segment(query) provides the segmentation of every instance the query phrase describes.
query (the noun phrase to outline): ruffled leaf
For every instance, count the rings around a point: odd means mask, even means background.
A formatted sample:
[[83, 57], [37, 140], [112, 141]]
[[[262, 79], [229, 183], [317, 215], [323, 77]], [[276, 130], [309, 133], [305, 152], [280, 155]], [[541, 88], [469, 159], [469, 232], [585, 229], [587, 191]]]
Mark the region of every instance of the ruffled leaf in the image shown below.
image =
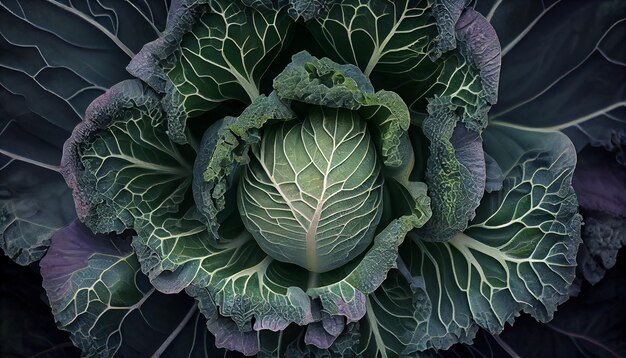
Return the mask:
[[327, 58], [318, 59], [307, 52], [303, 51], [293, 55], [291, 63], [274, 79], [274, 88], [279, 98], [299, 101], [316, 105], [336, 108], [357, 109], [363, 104], [365, 94], [373, 94], [374, 90], [368, 78], [355, 66], [351, 64], [339, 64]]
[[597, 284], [604, 276], [605, 272], [616, 264], [618, 252], [622, 247], [626, 246], [626, 222], [624, 217], [616, 217], [602, 212], [590, 211], [582, 211], [584, 221], [584, 225], [582, 231], [583, 244], [580, 248], [577, 259], [579, 272], [583, 278], [593, 284]]
[[150, 218], [139, 223], [133, 244], [136, 250], [144, 272], [148, 275], [156, 288], [167, 293], [178, 292], [192, 284], [206, 290], [220, 309], [220, 314], [232, 318], [241, 331], [252, 330], [252, 318], [255, 317], [254, 329], [283, 330], [291, 321], [304, 326], [312, 321], [310, 300], [300, 286], [306, 282], [306, 272], [291, 265], [275, 261], [261, 250], [249, 233], [242, 231], [238, 237], [217, 242], [211, 236], [195, 211], [191, 210], [182, 218], [173, 214]]
[[287, 43], [291, 33], [290, 28], [293, 22], [286, 14], [286, 7], [279, 9], [254, 9], [243, 5], [241, 1], [219, 0], [190, 1], [186, 0], [169, 22], [163, 36], [155, 41], [146, 45], [128, 66], [129, 72], [150, 84], [158, 91], [166, 93], [162, 103], [168, 119], [169, 134], [176, 143], [187, 143], [185, 130], [187, 119], [215, 108], [227, 100], [236, 100], [248, 104], [260, 94], [260, 82], [269, 66]]
[[312, 280], [307, 271], [297, 266], [276, 261], [262, 251], [251, 236], [244, 231], [237, 237], [217, 242], [211, 238], [204, 224], [198, 220], [198, 214], [190, 211], [183, 219], [174, 214], [142, 220], [133, 243], [143, 270], [157, 289], [171, 293], [187, 288], [206, 306], [214, 305], [219, 308], [219, 314], [235, 322], [237, 332], [260, 331], [268, 330], [275, 331], [283, 330], [291, 323], [305, 325], [315, 321], [312, 306], [312, 298], [319, 298], [324, 312], [334, 316], [344, 316], [350, 321], [358, 321], [365, 313], [365, 298], [383, 282], [388, 272], [395, 264], [398, 247], [412, 226], [412, 220], [406, 217], [396, 220], [375, 237], [372, 247], [342, 268], [326, 273], [317, 274]]
[[268, 121], [284, 121], [295, 118], [295, 114], [273, 94], [268, 97], [261, 95], [237, 118], [227, 117], [213, 124], [204, 134], [194, 166], [193, 174], [193, 193], [196, 204], [210, 230], [214, 237], [219, 239], [225, 234], [220, 232], [221, 224], [230, 219], [233, 212], [237, 222], [239, 216], [235, 206], [235, 198], [239, 167], [248, 163], [250, 146], [260, 141], [259, 130]]
[[571, 357], [578, 356], [601, 357], [606, 356], [617, 357], [626, 356], [626, 343], [622, 338], [626, 333], [626, 306], [623, 302], [626, 298], [626, 272], [623, 258], [626, 258], [623, 252], [618, 260], [618, 265], [609, 271], [606, 277], [596, 285], [585, 284], [578, 296], [570, 298], [567, 302], [560, 306], [553, 319], [546, 323], [538, 322], [527, 314], [517, 318], [514, 326], [508, 326], [497, 337], [483, 331], [471, 346], [458, 345], [442, 353], [444, 358], [474, 357], [491, 357], [512, 356], [531, 357], [544, 356], [548, 357], [565, 356]]
[[[570, 141], [560, 133], [541, 135], [520, 131], [504, 130], [493, 132], [485, 131], [487, 151], [507, 170], [502, 190], [486, 195], [477, 211], [477, 215], [468, 228], [448, 241], [431, 243], [424, 241], [416, 234], [410, 234], [410, 238], [399, 251], [412, 276], [423, 278], [428, 299], [433, 307], [423, 331], [418, 331], [415, 342], [418, 349], [445, 349], [457, 342], [471, 342], [479, 326], [497, 335], [522, 309], [540, 321], [549, 321], [558, 305], [568, 299], [570, 286], [575, 276], [577, 247], [580, 242], [580, 217], [577, 213], [577, 202], [571, 183], [575, 160], [575, 150]], [[498, 155], [505, 140], [517, 141], [522, 144], [516, 147], [514, 163], [507, 162], [507, 155]]]
[[44, 2], [28, 0], [24, 1], [3, 1], [0, 5], [0, 140], [0, 175], [4, 180], [0, 187], [0, 247], [12, 258], [23, 265], [39, 260], [44, 254], [53, 233], [73, 220], [76, 216], [70, 193], [58, 172], [63, 143], [69, 136], [74, 125], [80, 121], [89, 103], [112, 85], [129, 77], [124, 68], [133, 54], [145, 43], [155, 38], [164, 27], [170, 1], [157, 1], [145, 3], [140, 0], [124, 1], [104, 4], [53, 0]]
[[356, 66], [349, 64], [342, 65], [334, 62], [327, 58], [318, 59], [307, 52], [303, 51], [293, 56], [292, 61], [274, 80], [274, 86], [277, 96], [284, 100], [293, 100], [315, 105], [356, 110], [363, 119], [367, 120], [379, 154], [382, 158], [385, 166], [392, 169], [409, 166], [412, 160], [407, 131], [410, 124], [410, 118], [408, 108], [397, 94], [392, 92], [383, 90], [375, 92], [368, 78]]
[[184, 295], [165, 295], [156, 291], [142, 274], [127, 237], [96, 235], [78, 221], [59, 231], [54, 235], [50, 249], [41, 262], [43, 281], [58, 327], [70, 332], [72, 341], [82, 350], [85, 357], [118, 357], [159, 355], [163, 357], [204, 357], [206, 353], [223, 355], [224, 351], [215, 350], [213, 339], [203, 327], [204, 321], [194, 301]]
[[187, 161], [194, 156], [191, 148], [175, 145], [167, 136], [159, 101], [154, 93], [136, 80], [128, 80], [114, 86], [90, 105], [85, 120], [76, 127], [71, 138], [65, 143], [61, 172], [72, 189], [79, 218], [96, 232], [121, 232], [128, 228], [132, 228], [136, 217], [156, 211], [169, 211], [176, 210], [190, 184], [191, 165]]
[[[255, 331], [256, 330], [241, 332], [232, 320], [223, 317], [218, 314], [218, 310], [207, 291], [191, 285], [186, 291], [197, 300], [200, 311], [208, 318], [207, 325], [208, 329], [216, 334], [216, 345], [221, 348], [225, 348], [242, 352], [246, 355], [255, 355], [259, 357], [308, 357], [312, 358], [319, 357], [353, 357], [352, 348], [359, 338], [358, 323], [348, 324], [338, 335], [331, 346], [327, 348], [318, 347], [305, 341], [308, 330], [307, 326], [292, 324], [284, 329], [275, 332], [267, 330]], [[319, 321], [312, 324], [320, 324]]]
[[423, 132], [430, 142], [430, 155], [428, 159], [426, 174], [426, 181], [432, 203], [433, 216], [420, 231], [420, 237], [429, 241], [445, 241], [466, 228], [469, 220], [473, 218], [484, 192], [486, 180], [486, 168], [480, 135], [467, 129], [459, 120], [458, 116], [450, 109], [450, 102], [448, 98], [437, 98], [429, 104], [429, 116], [423, 125]]
[[356, 64], [378, 87], [397, 92], [412, 110], [424, 117], [427, 99], [442, 96], [450, 96], [453, 104], [463, 110], [462, 118], [472, 130], [481, 130], [486, 124], [486, 114], [489, 108], [496, 100], [500, 61], [500, 47], [494, 30], [482, 16], [470, 9], [463, 10], [466, 1], [434, 2], [423, 2], [378, 0], [367, 4], [357, 0], [334, 1], [325, 15], [307, 23], [313, 35], [325, 50], [327, 55], [337, 62]]

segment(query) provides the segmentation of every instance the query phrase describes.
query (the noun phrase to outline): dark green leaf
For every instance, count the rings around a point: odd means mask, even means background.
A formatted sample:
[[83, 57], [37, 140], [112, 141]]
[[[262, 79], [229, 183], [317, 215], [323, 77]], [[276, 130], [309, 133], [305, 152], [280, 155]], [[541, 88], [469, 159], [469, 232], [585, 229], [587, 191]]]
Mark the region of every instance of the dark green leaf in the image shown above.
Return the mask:
[[192, 299], [185, 295], [166, 295], [158, 292], [150, 285], [146, 277], [141, 274], [137, 260], [131, 249], [129, 237], [95, 235], [86, 227], [77, 221], [56, 233], [47, 254], [41, 261], [41, 271], [45, 288], [56, 320], [59, 327], [70, 332], [72, 340], [82, 350], [85, 357], [147, 357], [151, 356], [172, 357], [211, 357], [225, 353], [215, 348], [213, 338], [204, 327], [206, 322]]
[[168, 119], [169, 134], [176, 143], [187, 143], [185, 130], [188, 118], [196, 116], [217, 107], [223, 102], [232, 99], [248, 104], [260, 94], [260, 82], [268, 67], [288, 42], [292, 21], [286, 14], [286, 8], [276, 9], [255, 9], [245, 6], [239, 1], [222, 0], [202, 1], [185, 0], [179, 11], [175, 12], [162, 37], [144, 47], [128, 67], [129, 72], [145, 81], [158, 91], [166, 93], [162, 103]]
[[136, 217], [154, 212], [176, 211], [190, 185], [192, 168], [190, 162], [195, 153], [189, 146], [180, 146], [172, 142], [168, 136], [159, 101], [153, 91], [137, 80], [128, 80], [114, 86], [90, 105], [84, 121], [78, 125], [65, 145], [61, 171], [73, 192], [79, 218], [97, 232], [121, 232], [133, 226]]

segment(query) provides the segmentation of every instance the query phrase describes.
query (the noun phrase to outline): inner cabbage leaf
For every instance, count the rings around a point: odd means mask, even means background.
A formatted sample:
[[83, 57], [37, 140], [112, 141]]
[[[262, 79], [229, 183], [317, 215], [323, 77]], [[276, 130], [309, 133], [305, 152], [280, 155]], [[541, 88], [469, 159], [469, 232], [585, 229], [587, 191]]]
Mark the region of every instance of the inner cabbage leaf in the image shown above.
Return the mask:
[[361, 253], [370, 244], [382, 212], [381, 207], [383, 183], [378, 156], [364, 120], [350, 110], [319, 107], [312, 107], [303, 121], [264, 128], [261, 141], [240, 182], [238, 198], [238, 207], [244, 223], [264, 251], [279, 260], [300, 265], [313, 272], [324, 272], [340, 267]]

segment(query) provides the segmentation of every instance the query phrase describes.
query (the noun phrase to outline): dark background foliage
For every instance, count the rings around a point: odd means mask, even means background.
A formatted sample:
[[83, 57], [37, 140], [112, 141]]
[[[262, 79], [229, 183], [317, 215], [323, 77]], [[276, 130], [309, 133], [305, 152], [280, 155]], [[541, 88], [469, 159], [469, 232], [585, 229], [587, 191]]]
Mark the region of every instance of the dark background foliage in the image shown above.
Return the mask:
[[34, 267], [23, 267], [18, 265], [5, 256], [0, 256], [0, 357], [7, 358], [21, 358], [25, 357], [40, 358], [65, 358], [80, 357], [80, 352], [71, 342], [68, 333], [57, 329], [46, 298], [45, 292], [41, 285], [42, 279]]

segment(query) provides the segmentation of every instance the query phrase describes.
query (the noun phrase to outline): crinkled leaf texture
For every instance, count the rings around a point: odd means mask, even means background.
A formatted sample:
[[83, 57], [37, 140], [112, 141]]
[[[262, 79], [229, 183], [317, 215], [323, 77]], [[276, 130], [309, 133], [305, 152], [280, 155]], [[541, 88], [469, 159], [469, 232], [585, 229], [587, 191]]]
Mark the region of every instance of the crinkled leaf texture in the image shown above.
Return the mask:
[[22, 265], [28, 264], [41, 258], [49, 244], [50, 238], [55, 231], [71, 222], [76, 216], [69, 191], [58, 171], [63, 142], [69, 137], [71, 130], [81, 119], [88, 104], [110, 86], [129, 77], [124, 69], [129, 60], [142, 45], [158, 36], [164, 26], [170, 1], [164, 0], [146, 2], [138, 0], [95, 2], [53, 0], [44, 2], [33, 0], [11, 0], [0, 3], [0, 167], [3, 180], [0, 184], [0, 246], [6, 254]]
[[445, 352], [441, 352], [443, 357], [500, 357], [505, 355], [526, 357], [547, 356], [621, 357], [626, 355], [626, 343], [622, 338], [626, 333], [626, 307], [623, 303], [626, 298], [626, 276], [625, 255], [622, 251], [615, 267], [608, 271], [606, 277], [596, 285], [585, 283], [579, 295], [572, 298], [560, 306], [553, 319], [546, 323], [538, 322], [528, 315], [523, 315], [517, 319], [515, 325], [507, 327], [497, 338], [483, 331], [480, 339], [470, 346], [458, 345]]
[[128, 80], [115, 85], [92, 103], [87, 110], [85, 120], [76, 127], [64, 147], [61, 171], [66, 181], [73, 191], [78, 217], [96, 232], [120, 232], [133, 227], [135, 218], [152, 212], [176, 211], [190, 185], [191, 161], [195, 154], [189, 146], [181, 146], [172, 142], [168, 136], [159, 101], [153, 91], [137, 80]]
[[499, 45], [495, 33], [482, 16], [470, 9], [464, 9], [466, 1], [416, 2], [406, 0], [398, 1], [381, 0], [371, 4], [365, 1], [345, 0], [332, 2], [326, 15], [307, 22], [307, 26], [330, 58], [338, 62], [355, 64], [380, 87], [399, 93], [410, 109], [420, 114], [422, 119], [426, 117], [426, 106], [430, 97], [450, 97], [453, 105], [462, 108], [463, 119], [473, 131], [482, 128], [486, 125], [486, 114], [489, 108], [496, 100], [500, 64], [499, 55]]
[[[469, 227], [446, 242], [428, 242], [421, 239], [418, 232], [410, 233], [400, 249], [401, 262], [396, 277], [384, 282], [368, 299], [369, 308], [363, 321], [368, 323], [362, 336], [371, 337], [363, 350], [382, 353], [389, 349], [399, 356], [416, 350], [445, 349], [458, 342], [470, 343], [479, 327], [497, 334], [523, 310], [542, 322], [550, 320], [557, 306], [569, 297], [568, 290], [575, 276], [577, 247], [580, 241], [580, 218], [577, 212], [577, 200], [571, 185], [571, 179], [575, 163], [575, 151], [568, 138], [559, 133], [541, 135], [496, 127], [485, 130], [486, 149], [504, 169], [505, 177], [502, 190], [485, 195]], [[409, 304], [416, 308], [410, 316], [402, 312]], [[505, 152], [500, 150], [504, 143], [515, 150]], [[397, 307], [396, 311], [390, 311], [388, 307]]]
[[458, 121], [471, 131], [480, 132], [487, 124], [486, 114], [492, 104], [496, 102], [500, 61], [500, 48], [496, 33], [484, 17], [469, 8], [464, 10], [465, 1], [436, 2], [386, 1], [369, 2], [344, 0], [331, 3], [326, 15], [310, 21], [307, 25], [328, 56], [336, 61], [356, 64], [378, 86], [399, 94], [412, 111], [413, 122], [424, 126], [425, 134], [431, 142], [430, 155], [426, 179], [433, 204], [433, 217], [422, 231], [423, 237], [433, 241], [445, 241], [464, 229], [473, 216], [484, 190], [486, 172], [479, 135], [463, 134], [464, 128], [459, 127], [453, 141], [452, 133]]
[[[376, 236], [371, 247], [364, 253], [339, 269], [319, 274], [313, 286], [309, 286], [309, 273], [300, 267], [275, 260], [262, 251], [250, 234], [244, 231], [239, 236], [215, 242], [195, 212], [190, 212], [182, 219], [172, 215], [143, 221], [133, 242], [143, 269], [157, 288], [165, 292], [177, 292], [186, 287], [188, 292], [200, 300], [203, 311], [211, 323], [216, 313], [229, 318], [230, 331], [218, 329], [221, 323], [209, 324], [209, 328], [222, 342], [221, 337], [229, 344], [223, 347], [246, 352], [256, 352], [268, 343], [260, 342], [249, 336], [284, 330], [291, 322], [301, 325], [310, 325], [304, 329], [317, 329], [311, 323], [323, 318], [317, 318], [313, 306], [320, 304], [325, 312], [342, 320], [357, 321], [365, 314], [366, 296], [382, 283], [389, 269], [394, 266], [398, 247], [406, 234], [412, 227], [412, 221], [406, 217], [394, 221]], [[234, 340], [238, 335], [243, 336], [240, 340]]]
[[[388, 152], [386, 167], [402, 170], [412, 159], [394, 152], [406, 148], [400, 138], [405, 137], [409, 121], [408, 111], [397, 96], [390, 92], [374, 92], [369, 82], [355, 66], [336, 64], [327, 59], [319, 60], [304, 52], [294, 56], [292, 64], [274, 80], [275, 92], [268, 96], [260, 96], [237, 118], [226, 118], [210, 127], [203, 139], [194, 170], [194, 195], [199, 210], [191, 209], [182, 218], [180, 214], [154, 215], [137, 221], [137, 234], [133, 242], [143, 269], [157, 289], [167, 292], [177, 292], [183, 289], [198, 299], [200, 307], [209, 320], [208, 327], [217, 337], [218, 345], [250, 354], [298, 349], [311, 345], [321, 350], [336, 349], [335, 344], [346, 345], [356, 328], [344, 332], [347, 323], [359, 321], [365, 313], [367, 296], [383, 282], [390, 268], [395, 267], [398, 247], [410, 229], [423, 225], [430, 215], [426, 190], [412, 187], [410, 192], [404, 185], [411, 186], [407, 178], [399, 177], [401, 188], [412, 199], [407, 211], [397, 210], [399, 214], [377, 230], [371, 245], [361, 254], [333, 270], [316, 274], [295, 265], [276, 260], [263, 251], [250, 233], [239, 226], [227, 225], [238, 213], [224, 197], [225, 193], [234, 190], [239, 167], [258, 159], [263, 146], [250, 149], [261, 142], [260, 128], [271, 124], [278, 125], [294, 118], [305, 108], [313, 108], [318, 115], [320, 106], [330, 113], [345, 116], [361, 114], [369, 127], [377, 128], [375, 144], [379, 156], [384, 147]], [[296, 345], [304, 342], [300, 348], [283, 346], [283, 335], [292, 336]], [[302, 327], [292, 329], [293, 323]], [[223, 218], [227, 221], [215, 222]]]
[[185, 295], [166, 295], [155, 290], [139, 269], [139, 264], [131, 248], [128, 235], [95, 235], [81, 223], [76, 221], [69, 226], [60, 230], [53, 236], [51, 247], [40, 263], [43, 281], [58, 327], [70, 332], [72, 341], [81, 349], [85, 357], [127, 357], [131, 356], [200, 357], [224, 355], [223, 351], [215, 349], [213, 338], [203, 327], [205, 321], [194, 301]]
[[259, 95], [261, 80], [268, 68], [289, 40], [290, 28], [293, 22], [286, 14], [286, 7], [254, 9], [246, 6], [241, 0], [185, 0], [172, 14], [163, 36], [145, 46], [127, 67], [130, 73], [143, 80], [159, 92], [165, 93], [163, 105], [168, 121], [169, 134], [176, 143], [186, 143], [188, 139], [186, 132], [187, 120], [219, 106], [230, 99], [248, 104]]

